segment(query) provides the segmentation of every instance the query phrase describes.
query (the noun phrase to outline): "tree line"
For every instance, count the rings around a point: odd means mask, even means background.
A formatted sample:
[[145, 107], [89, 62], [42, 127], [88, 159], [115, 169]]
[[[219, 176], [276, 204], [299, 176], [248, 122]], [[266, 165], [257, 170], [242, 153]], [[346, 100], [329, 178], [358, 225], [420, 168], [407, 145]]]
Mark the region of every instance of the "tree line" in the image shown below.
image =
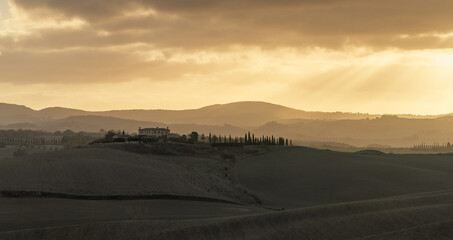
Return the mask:
[[453, 148], [453, 145], [449, 142], [445, 143], [439, 143], [429, 144], [423, 143], [419, 145], [414, 145], [412, 148], [413, 151], [440, 151], [448, 149]]
[[232, 137], [231, 135], [225, 136], [227, 135], [217, 135], [209, 133], [207, 137], [202, 134], [201, 139], [202, 141], [206, 141], [212, 145], [274, 145], [289, 146], [293, 146], [292, 140], [286, 138], [280, 137], [274, 137], [273, 135], [269, 136], [261, 135], [263, 136], [255, 136], [255, 134], [249, 132], [244, 134], [244, 137]]

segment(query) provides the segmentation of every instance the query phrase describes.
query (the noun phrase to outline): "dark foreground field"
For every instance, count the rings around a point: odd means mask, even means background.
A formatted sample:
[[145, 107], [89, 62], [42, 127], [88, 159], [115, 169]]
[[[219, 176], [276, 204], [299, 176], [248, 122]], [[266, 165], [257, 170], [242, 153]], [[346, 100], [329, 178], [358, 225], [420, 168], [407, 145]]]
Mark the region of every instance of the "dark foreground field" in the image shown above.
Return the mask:
[[191, 147], [180, 145], [155, 147], [117, 145], [84, 148], [56, 153], [35, 155], [21, 158], [0, 160], [0, 190], [4, 194], [0, 198], [0, 239], [453, 239], [453, 155], [386, 155], [373, 152], [355, 153], [342, 153], [302, 148], [224, 148], [214, 149], [205, 146]]
[[265, 212], [268, 211], [261, 208], [253, 206], [234, 205], [223, 203], [180, 200], [82, 200], [47, 198], [0, 198], [0, 231], [5, 231], [73, 225], [96, 222], [120, 221], [129, 220], [175, 220], [208, 218], [232, 216], [247, 215]]
[[[131, 239], [451, 239], [453, 232], [453, 222], [452, 218], [453, 204], [453, 192], [447, 191], [445, 192], [427, 193], [414, 196], [406, 196], [377, 200], [338, 204], [276, 212], [232, 217], [221, 217], [209, 219], [171, 220], [122, 220], [97, 222], [59, 227], [41, 228], [4, 232], [0, 234], [1, 239]], [[201, 209], [206, 206], [198, 205], [196, 209]], [[173, 212], [167, 208], [168, 212]]]

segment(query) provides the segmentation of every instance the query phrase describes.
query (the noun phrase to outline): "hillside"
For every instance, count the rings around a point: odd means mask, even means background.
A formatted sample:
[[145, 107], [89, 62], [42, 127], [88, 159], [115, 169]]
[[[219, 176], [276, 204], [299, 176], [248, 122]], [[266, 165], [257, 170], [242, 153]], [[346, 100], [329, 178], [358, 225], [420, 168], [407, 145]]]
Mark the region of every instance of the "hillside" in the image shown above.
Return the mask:
[[[29, 129], [25, 126], [28, 126], [32, 129], [50, 131], [50, 132], [59, 131], [63, 131], [69, 129], [73, 131], [95, 132], [99, 132], [100, 129], [109, 130], [124, 130], [130, 133], [137, 133], [139, 127], [169, 127], [173, 133], [188, 134], [194, 131], [207, 134], [210, 132], [217, 134], [223, 134], [227, 135], [230, 134], [234, 136], [242, 136], [247, 130], [230, 125], [210, 125], [188, 124], [168, 124], [160, 122], [154, 122], [140, 121], [110, 117], [95, 116], [89, 115], [87, 116], [73, 116], [57, 120], [40, 122], [36, 125], [18, 124], [17, 127], [24, 127], [23, 129]], [[17, 126], [15, 125], [9, 125], [5, 128]]]
[[436, 119], [420, 119], [390, 118], [384, 117], [368, 120], [299, 120], [289, 123], [270, 122], [258, 127], [243, 128], [228, 124], [220, 125], [186, 124], [168, 124], [164, 122], [153, 122], [107, 117], [87, 115], [88, 116], [73, 116], [58, 120], [40, 121], [34, 124], [25, 123], [21, 124], [11, 124], [0, 128], [7, 129], [27, 129], [51, 131], [63, 131], [69, 129], [74, 131], [97, 132], [101, 129], [108, 130], [124, 130], [131, 133], [136, 133], [139, 127], [169, 127], [173, 133], [187, 134], [193, 131], [206, 134], [210, 133], [236, 136], [240, 136], [249, 131], [258, 136], [267, 135], [281, 136], [294, 140], [295, 144], [306, 145], [325, 142], [336, 143], [342, 143], [360, 147], [371, 145], [377, 145], [399, 147], [409, 147], [423, 143], [431, 144], [436, 142], [441, 143], [453, 142], [453, 131], [451, 127], [453, 123], [453, 117], [444, 117]]
[[[91, 235], [95, 239], [177, 239], [377, 239], [449, 238], [453, 237], [452, 227], [453, 195], [453, 162], [450, 154], [436, 155], [396, 155], [370, 151], [363, 151], [359, 153], [343, 153], [298, 147], [291, 148], [281, 147], [212, 148], [204, 145], [170, 144], [143, 145], [137, 144], [112, 144], [9, 159], [0, 159], [0, 191], [4, 194], [10, 194], [4, 190], [17, 191], [16, 198], [5, 198], [12, 195], [0, 196], [0, 239], [32, 239], [38, 236], [43, 239], [76, 239]], [[75, 194], [61, 199], [62, 195], [27, 195], [32, 191], [46, 193], [60, 193]], [[197, 197], [191, 199], [169, 200], [169, 196], [188, 196]], [[96, 200], [101, 195], [110, 198]]]
[[15, 123], [32, 122], [37, 121], [40, 119], [35, 115], [36, 111], [32, 109], [25, 106], [12, 104], [0, 103], [0, 125], [5, 125]]
[[453, 189], [453, 166], [452, 155], [406, 155], [355, 153], [343, 153], [305, 148], [293, 148], [289, 150], [270, 153], [266, 155], [253, 157], [238, 161], [234, 169], [235, 178], [237, 183], [259, 196], [263, 204], [281, 208], [295, 208], [342, 202], [347, 202], [423, 192], [428, 192], [449, 189]]
[[[38, 228], [0, 233], [1, 239], [79, 239], [88, 236], [92, 239], [195, 239], [199, 240], [208, 239], [369, 239], [451, 239], [453, 235], [453, 219], [451, 215], [453, 208], [453, 194], [451, 190], [442, 192], [435, 192], [389, 198], [338, 204], [268, 213], [255, 213], [250, 215], [231, 217], [233, 216], [203, 219], [169, 220], [146, 220], [135, 217], [129, 220], [106, 221], [47, 228]], [[209, 206], [188, 204], [200, 211], [213, 208]], [[139, 216], [144, 213], [143, 209], [136, 212]]]
[[112, 129], [115, 130], [124, 130], [128, 132], [137, 132], [139, 127], [146, 126], [158, 127], [156, 126], [164, 127], [168, 126], [165, 123], [157, 122], [135, 121], [137, 120], [124, 119], [111, 117], [94, 116], [92, 115], [87, 115], [85, 116], [73, 116], [57, 120], [42, 122], [38, 124], [39, 128], [49, 131], [63, 131], [66, 129], [70, 129], [73, 131], [98, 132], [101, 128], [107, 131]]
[[258, 126], [270, 121], [275, 121], [289, 119], [362, 119], [373, 116], [366, 114], [340, 113], [308, 112], [273, 104], [262, 102], [237, 102], [235, 103], [213, 105], [197, 109], [181, 110], [123, 110], [101, 111], [85, 111], [74, 109], [56, 107], [48, 108], [37, 111], [23, 106], [4, 104], [0, 104], [0, 113], [3, 113], [0, 118], [0, 124], [6, 125], [7, 124], [29, 122], [56, 120], [66, 118], [72, 116], [82, 116], [87, 115], [111, 117], [141, 121], [160, 122], [164, 122], [168, 124], [190, 124], [213, 125], [220, 125], [229, 124], [242, 127]]
[[431, 144], [453, 142], [453, 132], [452, 128], [453, 120], [451, 116], [407, 116], [415, 118], [404, 118], [388, 115], [380, 116], [363, 114], [308, 112], [268, 103], [258, 102], [240, 102], [227, 104], [207, 106], [199, 109], [183, 110], [121, 110], [98, 112], [90, 112], [79, 110], [54, 107], [36, 111], [24, 106], [0, 104], [0, 129], [27, 129], [53, 131], [62, 131], [69, 129], [76, 131], [97, 132], [101, 129], [108, 130], [124, 130], [131, 133], [135, 133], [139, 127], [170, 127], [171, 131], [182, 134], [193, 132], [240, 136], [249, 131], [259, 136], [264, 135], [280, 136], [294, 140], [295, 144], [313, 146], [320, 143], [348, 144], [352, 146], [361, 147], [372, 145], [399, 147], [409, 147], [423, 143]]
[[242, 193], [243, 187], [260, 198], [261, 202], [273, 208], [295, 208], [342, 202], [346, 202], [449, 189], [453, 189], [453, 162], [450, 154], [428, 155], [407, 155], [356, 153], [344, 153], [297, 147], [292, 148], [251, 146], [247, 147], [214, 148], [204, 145], [178, 144], [163, 143], [150, 145], [134, 144], [114, 144], [103, 146], [94, 146], [56, 152], [0, 160], [0, 190], [57, 192], [81, 195], [125, 195], [168, 194], [206, 197], [229, 200], [238, 202], [251, 200], [249, 195]]
[[[67, 194], [95, 196], [101, 195], [130, 195], [134, 196], [159, 195], [191, 196], [235, 201], [254, 202], [252, 198], [240, 189], [236, 189], [224, 176], [223, 169], [228, 166], [228, 161], [221, 158], [216, 158], [216, 153], [211, 153], [210, 149], [201, 148], [181, 147], [165, 144], [152, 149], [141, 145], [130, 145], [127, 149], [107, 147], [93, 147], [81, 148], [59, 152], [42, 154], [37, 154], [19, 158], [9, 159], [0, 159], [0, 191], [23, 191], [63, 193]], [[197, 162], [201, 165], [210, 167], [211, 174], [203, 172], [201, 167], [197, 170], [185, 166], [184, 162]], [[195, 151], [200, 151], [200, 155], [190, 156]], [[174, 149], [179, 149], [186, 154], [177, 153]], [[150, 154], [156, 151], [162, 155]]]
[[371, 144], [388, 145], [396, 147], [410, 147], [423, 142], [431, 144], [435, 142], [444, 143], [453, 142], [453, 128], [452, 130], [453, 120], [451, 117], [444, 117], [436, 119], [410, 119], [384, 116], [376, 119], [346, 120], [338, 120], [334, 121], [322, 120], [301, 120], [295, 123], [284, 124], [276, 122], [271, 122], [259, 127], [254, 130], [254, 133], [280, 136], [284, 136], [296, 140], [300, 143], [319, 142], [333, 142], [350, 144], [356, 146], [367, 146]]

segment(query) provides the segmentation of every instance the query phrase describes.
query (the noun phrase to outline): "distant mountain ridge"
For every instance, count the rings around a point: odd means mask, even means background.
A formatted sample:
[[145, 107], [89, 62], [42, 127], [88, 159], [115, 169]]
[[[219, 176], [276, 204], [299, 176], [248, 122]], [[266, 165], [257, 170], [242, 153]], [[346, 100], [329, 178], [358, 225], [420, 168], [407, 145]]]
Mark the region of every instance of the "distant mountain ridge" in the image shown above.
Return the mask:
[[93, 112], [74, 109], [56, 107], [39, 110], [34, 110], [25, 106], [9, 104], [0, 104], [0, 129], [24, 129], [53, 131], [70, 129], [76, 131], [97, 132], [101, 129], [108, 130], [124, 130], [131, 133], [136, 133], [139, 127], [170, 127], [171, 131], [182, 134], [187, 134], [193, 131], [206, 134], [241, 136], [250, 130], [256, 136], [269, 135], [280, 136], [292, 139], [297, 143], [306, 144], [323, 142], [347, 144], [361, 147], [370, 145], [395, 146], [403, 146], [407, 147], [423, 143], [442, 143], [453, 142], [453, 116], [449, 115], [429, 116], [412, 116], [415, 118], [403, 118], [392, 115], [378, 115], [335, 112], [337, 113], [308, 112], [273, 104], [261, 102], [238, 102], [227, 104], [218, 104], [197, 109], [181, 110], [118, 110]]
[[283, 121], [289, 119], [317, 119], [324, 120], [329, 119], [333, 120], [346, 119], [362, 119], [376, 117], [379, 115], [361, 114], [357, 113], [327, 112], [309, 112], [274, 104], [263, 102], [236, 102], [234, 103], [212, 105], [196, 109], [180, 110], [143, 110], [139, 109], [127, 110], [95, 111], [87, 111], [69, 108], [55, 107], [47, 108], [40, 110], [34, 110], [25, 106], [10, 104], [0, 104], [0, 124], [6, 124], [30, 122], [56, 120], [74, 116], [92, 115], [97, 116], [112, 117], [142, 121], [163, 122], [175, 124], [185, 124], [189, 123], [198, 124], [221, 125], [228, 124], [244, 127], [256, 126], [264, 124], [271, 121]]

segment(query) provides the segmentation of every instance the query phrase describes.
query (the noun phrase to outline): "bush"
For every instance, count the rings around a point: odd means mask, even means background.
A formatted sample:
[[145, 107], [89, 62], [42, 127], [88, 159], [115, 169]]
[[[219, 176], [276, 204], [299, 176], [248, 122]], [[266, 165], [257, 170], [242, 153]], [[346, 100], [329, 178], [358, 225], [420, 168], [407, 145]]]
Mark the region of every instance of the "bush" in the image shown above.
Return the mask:
[[122, 143], [126, 142], [126, 139], [124, 138], [116, 138], [118, 139], [114, 139], [113, 142], [122, 142]]

